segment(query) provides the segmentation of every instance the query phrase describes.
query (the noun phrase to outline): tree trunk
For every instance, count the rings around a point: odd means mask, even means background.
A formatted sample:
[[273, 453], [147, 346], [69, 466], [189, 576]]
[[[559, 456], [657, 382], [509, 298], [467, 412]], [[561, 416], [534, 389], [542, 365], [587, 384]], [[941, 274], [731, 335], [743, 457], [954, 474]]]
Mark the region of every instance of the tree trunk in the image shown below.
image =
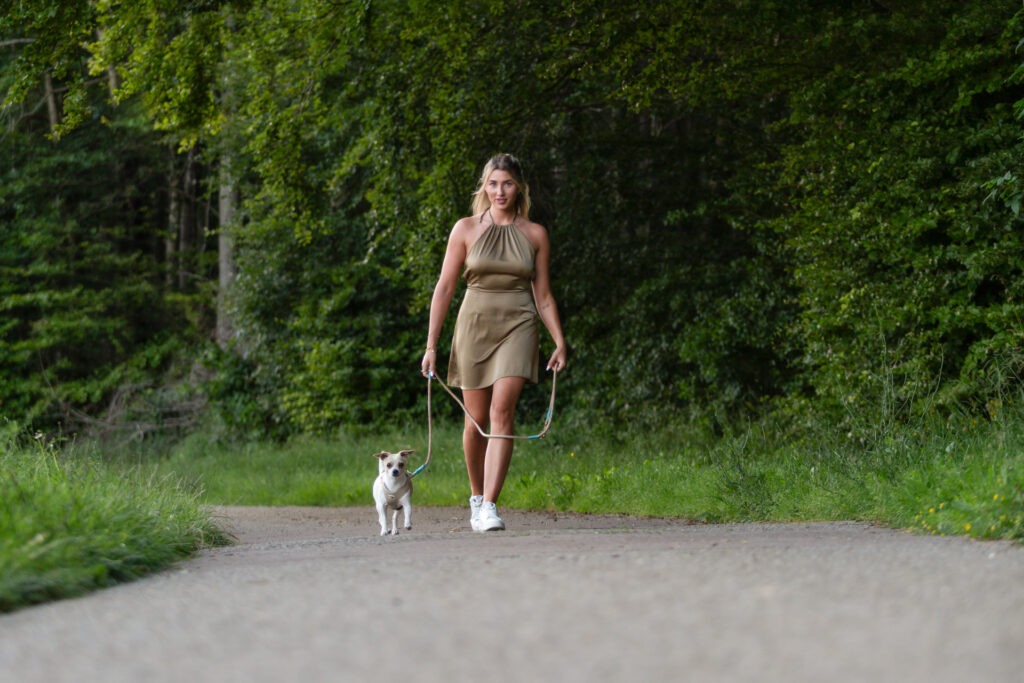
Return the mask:
[[220, 173], [219, 204], [218, 254], [219, 277], [218, 281], [216, 323], [216, 342], [222, 348], [226, 348], [234, 336], [233, 322], [230, 310], [230, 291], [236, 275], [232, 236], [235, 229], [235, 219], [239, 198], [238, 189], [233, 178], [230, 157], [223, 155]]
[[[117, 91], [120, 86], [120, 80], [116, 70], [113, 66], [107, 67], [107, 73], [108, 89], [112, 99], [115, 97]], [[103, 29], [97, 27], [96, 34], [98, 40], [102, 41], [103, 33]]]
[[168, 288], [173, 287], [175, 273], [177, 269], [178, 242], [180, 227], [181, 201], [181, 194], [176, 161], [177, 155], [173, 148], [170, 151], [167, 177], [168, 183], [168, 211], [167, 226], [164, 243], [165, 269], [165, 281]]
[[[216, 324], [216, 342], [222, 349], [226, 349], [235, 336], [235, 332], [231, 310], [231, 291], [237, 272], [235, 259], [233, 237], [237, 228], [237, 209], [240, 202], [240, 195], [231, 153], [224, 150], [221, 154], [219, 182], [218, 265], [218, 278]], [[236, 106], [234, 100], [234, 91], [229, 73], [225, 72], [222, 81], [223, 92], [221, 101], [225, 118], [230, 121], [233, 117]], [[233, 12], [228, 12], [224, 23], [230, 33], [234, 34], [236, 27]]]
[[195, 254], [196, 223], [197, 177], [196, 159], [197, 147], [193, 146], [188, 152], [182, 185], [183, 194], [178, 228], [178, 286], [180, 291], [187, 291], [189, 284], [189, 276]]
[[55, 133], [57, 127], [59, 123], [59, 112], [56, 95], [53, 86], [51, 75], [48, 72], [44, 74], [44, 86], [51, 134]]
[[181, 188], [178, 184], [178, 175], [177, 154], [171, 146], [168, 151], [169, 162], [167, 166], [167, 230], [164, 235], [164, 281], [169, 289], [174, 287], [174, 273], [177, 268], [178, 250], [178, 224], [181, 218]]

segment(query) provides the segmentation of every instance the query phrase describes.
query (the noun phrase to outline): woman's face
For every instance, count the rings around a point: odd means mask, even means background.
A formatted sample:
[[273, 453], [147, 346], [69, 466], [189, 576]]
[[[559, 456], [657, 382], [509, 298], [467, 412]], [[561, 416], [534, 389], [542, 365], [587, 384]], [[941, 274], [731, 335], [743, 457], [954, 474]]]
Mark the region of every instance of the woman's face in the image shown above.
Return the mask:
[[511, 175], [505, 170], [496, 170], [491, 172], [485, 184], [486, 194], [492, 206], [499, 210], [506, 211], [512, 211], [516, 204], [518, 188]]

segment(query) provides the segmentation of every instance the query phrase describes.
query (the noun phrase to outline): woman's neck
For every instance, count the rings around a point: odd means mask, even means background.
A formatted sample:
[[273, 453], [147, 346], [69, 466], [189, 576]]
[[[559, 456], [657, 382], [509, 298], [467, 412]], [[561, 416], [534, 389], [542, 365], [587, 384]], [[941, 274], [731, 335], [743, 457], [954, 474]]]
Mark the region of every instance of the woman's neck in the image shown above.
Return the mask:
[[514, 211], [500, 210], [492, 205], [488, 210], [490, 214], [493, 223], [499, 225], [513, 224], [518, 214]]

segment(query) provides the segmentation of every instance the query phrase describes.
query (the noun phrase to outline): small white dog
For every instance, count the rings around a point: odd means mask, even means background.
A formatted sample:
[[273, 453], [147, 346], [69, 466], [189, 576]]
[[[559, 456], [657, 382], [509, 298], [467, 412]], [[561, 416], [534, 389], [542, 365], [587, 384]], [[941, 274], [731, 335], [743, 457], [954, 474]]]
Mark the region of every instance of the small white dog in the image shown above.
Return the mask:
[[413, 488], [412, 479], [406, 468], [407, 458], [416, 451], [410, 450], [403, 450], [397, 453], [381, 452], [374, 455], [379, 461], [379, 474], [373, 485], [373, 495], [378, 513], [382, 536], [388, 535], [387, 514], [388, 510], [392, 510], [391, 534], [398, 535], [397, 518], [399, 510], [404, 512], [404, 525], [406, 530], [411, 530], [411, 496]]

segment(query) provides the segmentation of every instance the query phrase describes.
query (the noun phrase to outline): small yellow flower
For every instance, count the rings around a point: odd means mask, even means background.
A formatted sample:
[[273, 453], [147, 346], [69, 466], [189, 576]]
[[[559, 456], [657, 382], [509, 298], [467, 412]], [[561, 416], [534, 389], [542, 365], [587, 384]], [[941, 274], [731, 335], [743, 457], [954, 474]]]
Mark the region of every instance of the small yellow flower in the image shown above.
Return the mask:
[[999, 495], [998, 493], [994, 495], [993, 498], [994, 501], [998, 501], [999, 499]]
[[935, 513], [935, 509], [936, 508], [932, 507], [930, 508], [929, 509], [929, 514], [933, 514]]
[[965, 531], [970, 531], [972, 527], [972, 526], [970, 523], [966, 523], [964, 526]]
[[570, 452], [570, 456], [571, 458], [575, 456], [575, 453], [574, 452]]

